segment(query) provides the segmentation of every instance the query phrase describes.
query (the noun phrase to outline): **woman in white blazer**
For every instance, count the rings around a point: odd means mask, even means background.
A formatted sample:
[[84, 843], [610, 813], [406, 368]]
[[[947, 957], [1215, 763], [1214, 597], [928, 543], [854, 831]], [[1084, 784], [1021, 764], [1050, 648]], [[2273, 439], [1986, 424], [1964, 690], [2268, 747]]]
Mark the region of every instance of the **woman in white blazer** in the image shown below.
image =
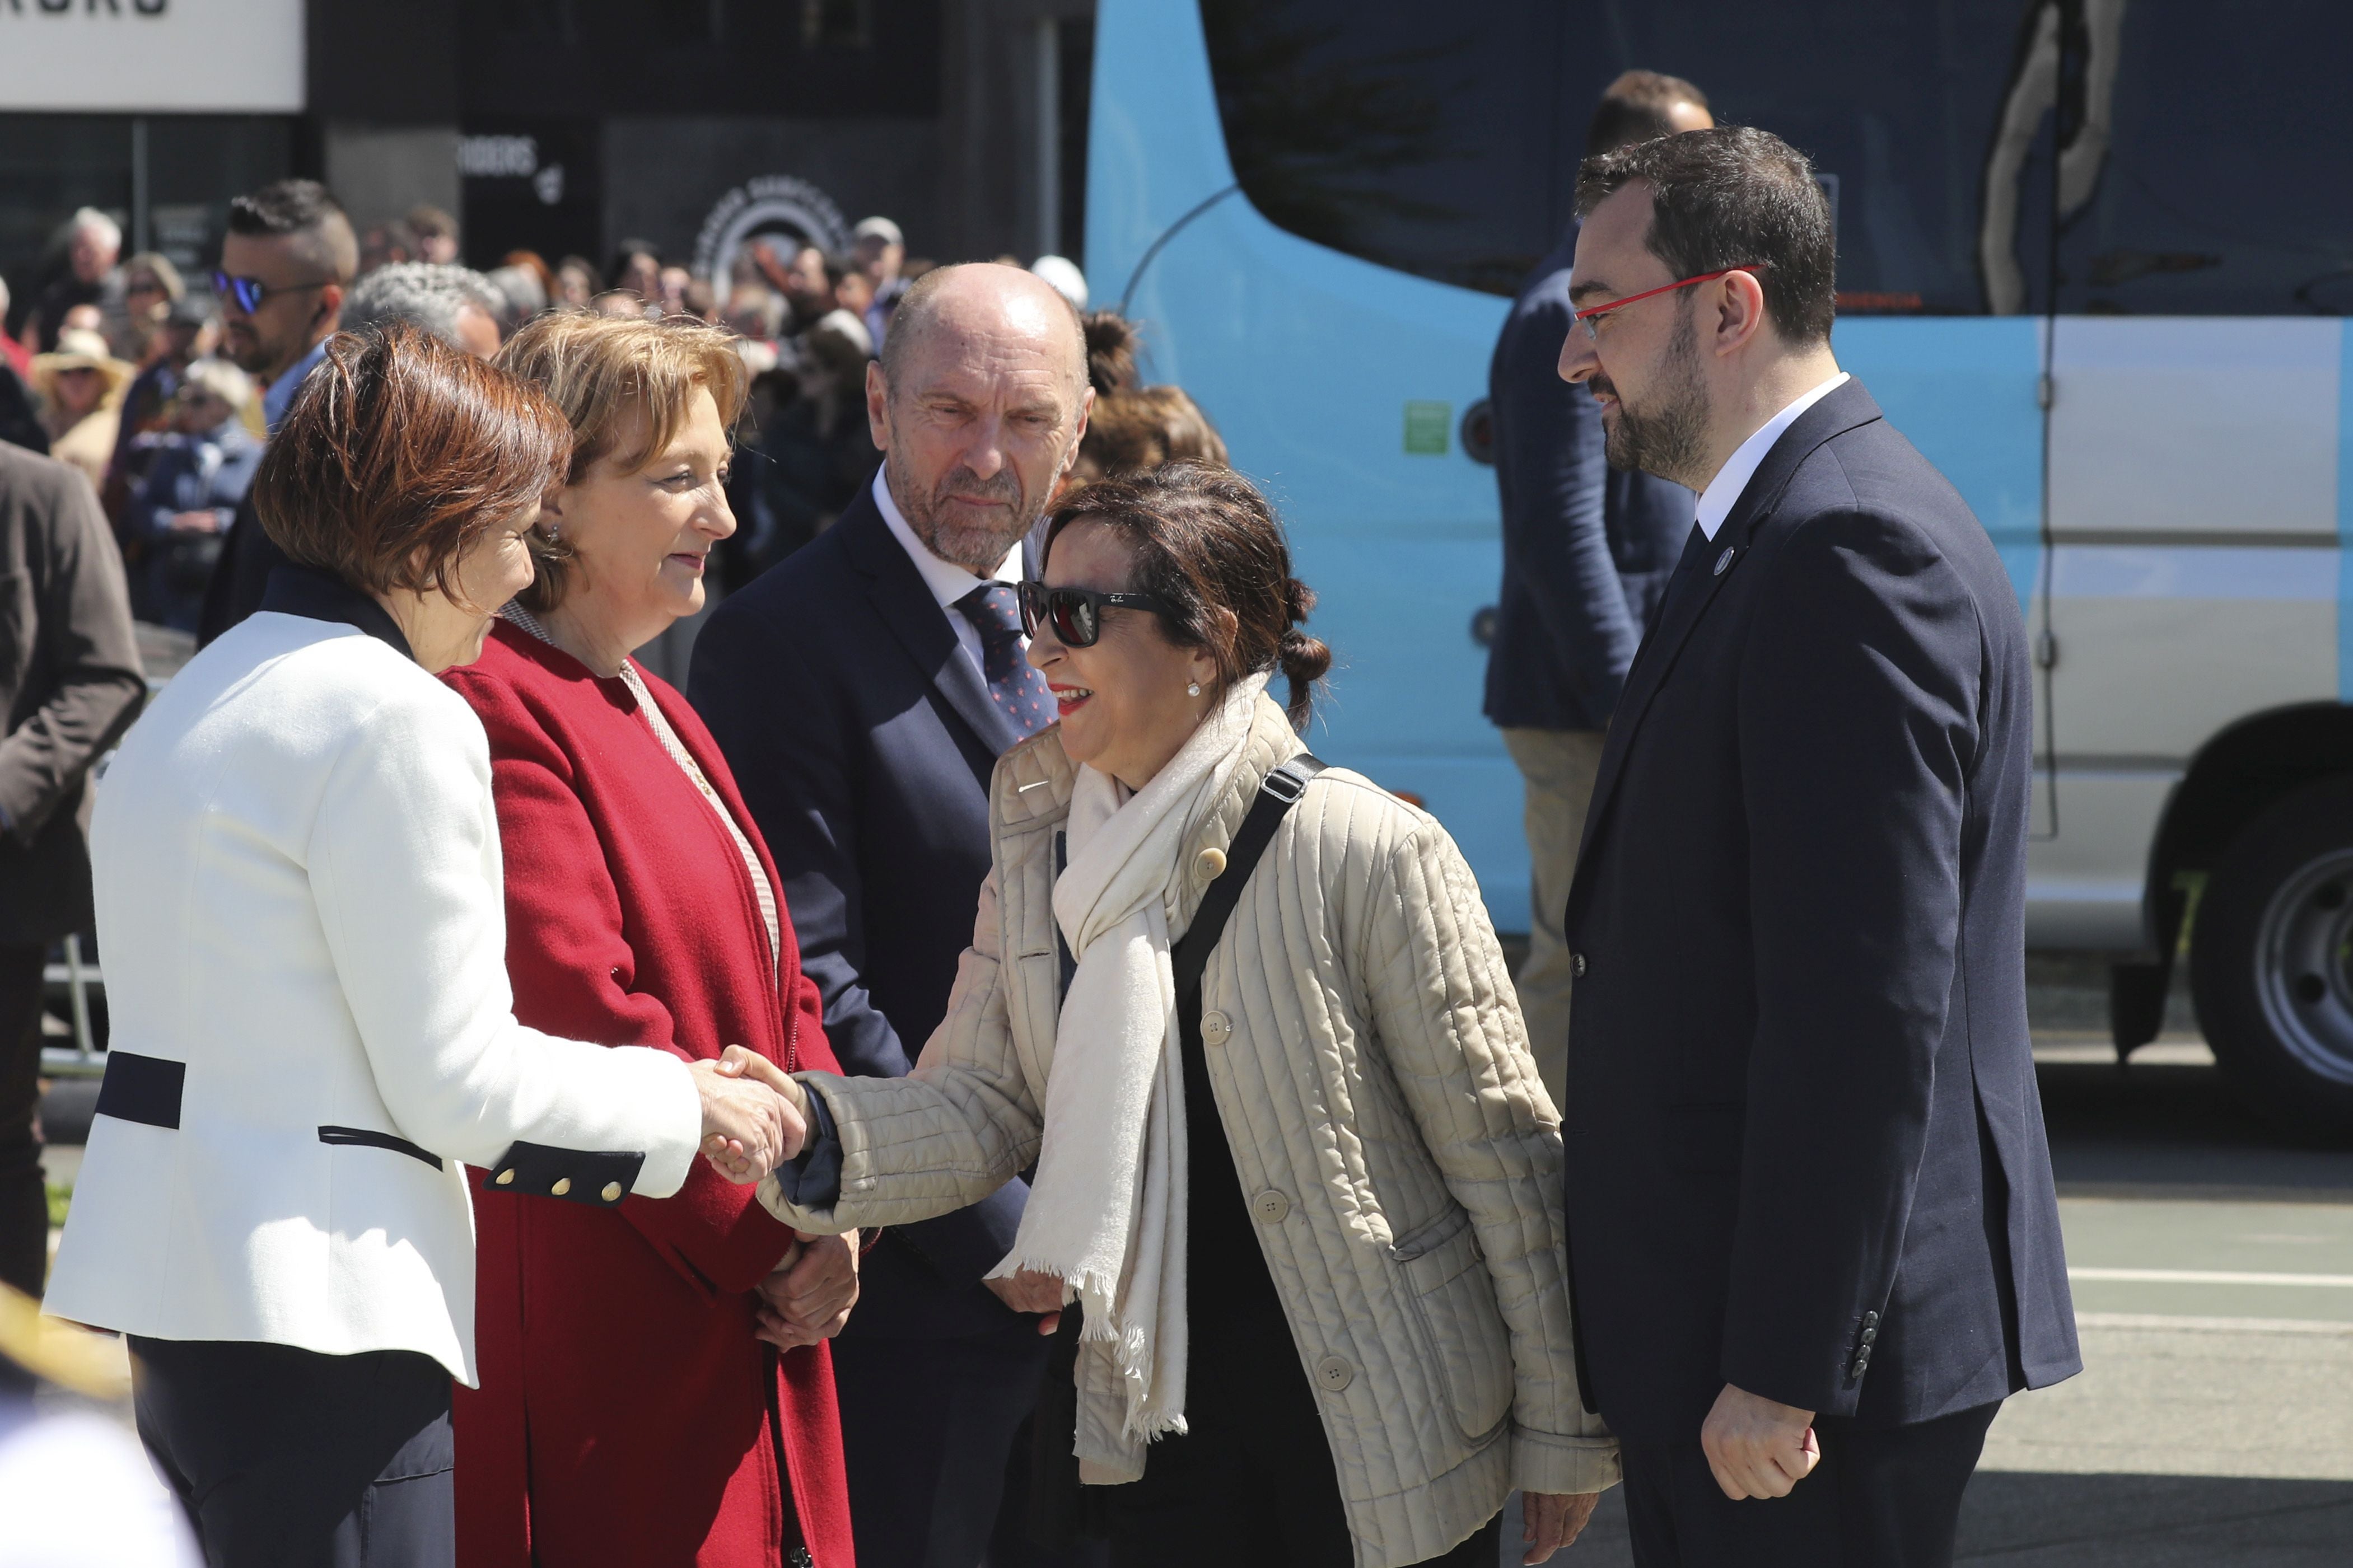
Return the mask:
[[476, 658], [491, 613], [533, 576], [526, 535], [569, 461], [569, 425], [536, 390], [410, 329], [335, 339], [274, 439], [255, 489], [261, 523], [286, 555], [259, 612], [195, 657], [129, 734], [100, 790], [91, 835], [99, 928], [109, 983], [113, 1048], [46, 1310], [132, 1336], [139, 1428], [196, 1524], [212, 1563], [448, 1564], [452, 1559], [450, 1377], [473, 1382], [473, 1233], [464, 1163], [518, 1192], [605, 1206], [677, 1192], [699, 1148], [742, 1180], [798, 1144], [798, 1121], [775, 1095], [667, 1052], [554, 1039], [514, 1022], [505, 966], [501, 855], [483, 729], [434, 672]]

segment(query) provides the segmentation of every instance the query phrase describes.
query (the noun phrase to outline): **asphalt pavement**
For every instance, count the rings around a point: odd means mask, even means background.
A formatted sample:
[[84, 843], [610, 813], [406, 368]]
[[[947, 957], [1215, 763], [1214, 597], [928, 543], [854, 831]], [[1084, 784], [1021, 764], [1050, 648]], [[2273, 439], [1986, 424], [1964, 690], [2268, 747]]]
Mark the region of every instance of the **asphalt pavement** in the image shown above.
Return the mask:
[[[2065, 1384], [2011, 1399], [1996, 1423], [1963, 1508], [1960, 1562], [2031, 1568], [2353, 1568], [2353, 1148], [2308, 1147], [2281, 1137], [2238, 1108], [2182, 1006], [2159, 1041], [2120, 1068], [2097, 1025], [2101, 1001], [2083, 984], [2045, 984], [2036, 990], [2037, 1058], [2087, 1370]], [[1631, 1565], [1621, 1505], [1612, 1490], [1583, 1539], [1558, 1561], [1571, 1568]], [[89, 1089], [63, 1085], [48, 1105], [52, 1131], [79, 1136]], [[79, 1150], [51, 1150], [51, 1179], [69, 1184]], [[1504, 1564], [1519, 1562], [1516, 1513], [1506, 1521]]]
[[[2086, 1371], [2066, 1384], [2011, 1399], [1996, 1423], [1963, 1507], [1958, 1562], [2010, 1568], [2353, 1568], [2353, 1147], [2312, 1147], [2281, 1137], [2239, 1108], [2179, 1002], [2164, 1036], [2121, 1068], [2097, 1023], [2100, 1001], [2063, 975], [2036, 993], [2037, 1058]], [[1556, 1562], [1575, 1568], [1631, 1568], [1622, 1507], [1608, 1493], [1584, 1539]], [[1519, 1563], [1516, 1517], [1506, 1520], [1504, 1564]]]

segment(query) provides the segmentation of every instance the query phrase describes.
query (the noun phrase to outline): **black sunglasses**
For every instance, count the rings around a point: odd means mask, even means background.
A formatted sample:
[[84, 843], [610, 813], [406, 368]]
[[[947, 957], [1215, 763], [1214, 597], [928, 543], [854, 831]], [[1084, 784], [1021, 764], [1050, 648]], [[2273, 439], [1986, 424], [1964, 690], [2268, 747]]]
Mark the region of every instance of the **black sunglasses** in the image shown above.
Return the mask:
[[251, 315], [258, 311], [265, 299], [274, 295], [315, 290], [326, 286], [324, 282], [292, 285], [269, 285], [255, 278], [231, 275], [216, 268], [210, 277], [216, 296], [226, 300], [233, 300], [245, 314]]
[[1092, 647], [1100, 637], [1103, 609], [1109, 607], [1141, 609], [1173, 616], [1179, 613], [1177, 607], [1160, 598], [1146, 595], [1101, 592], [1073, 587], [1051, 587], [1040, 581], [1028, 580], [1017, 584], [1025, 635], [1035, 637], [1040, 624], [1050, 624], [1059, 641], [1071, 647]]

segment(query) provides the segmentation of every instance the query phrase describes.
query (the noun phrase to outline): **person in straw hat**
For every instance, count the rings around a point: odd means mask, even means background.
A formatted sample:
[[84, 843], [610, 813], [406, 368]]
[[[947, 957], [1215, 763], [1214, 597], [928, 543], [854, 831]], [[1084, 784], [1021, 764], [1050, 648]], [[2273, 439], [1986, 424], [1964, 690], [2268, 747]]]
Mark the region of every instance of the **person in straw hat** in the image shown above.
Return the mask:
[[122, 397], [136, 369], [112, 354], [101, 332], [86, 329], [69, 329], [61, 332], [55, 351], [35, 356], [32, 364], [32, 386], [42, 406], [42, 423], [49, 437], [51, 455], [84, 472], [95, 491], [102, 487], [116, 443]]

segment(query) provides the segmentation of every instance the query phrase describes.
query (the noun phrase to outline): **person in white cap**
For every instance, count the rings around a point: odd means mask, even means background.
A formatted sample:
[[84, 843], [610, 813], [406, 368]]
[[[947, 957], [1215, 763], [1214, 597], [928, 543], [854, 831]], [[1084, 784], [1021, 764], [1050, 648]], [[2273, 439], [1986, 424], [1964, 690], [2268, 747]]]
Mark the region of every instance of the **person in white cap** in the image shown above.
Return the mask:
[[893, 219], [875, 215], [860, 220], [852, 230], [852, 260], [871, 282], [873, 298], [863, 317], [868, 334], [878, 349], [886, 335], [890, 320], [909, 283], [903, 275], [905, 247], [902, 232]]
[[1074, 310], [1083, 312], [1089, 304], [1089, 288], [1084, 275], [1080, 268], [1067, 258], [1051, 253], [1037, 257], [1029, 269], [1046, 282], [1067, 300]]

